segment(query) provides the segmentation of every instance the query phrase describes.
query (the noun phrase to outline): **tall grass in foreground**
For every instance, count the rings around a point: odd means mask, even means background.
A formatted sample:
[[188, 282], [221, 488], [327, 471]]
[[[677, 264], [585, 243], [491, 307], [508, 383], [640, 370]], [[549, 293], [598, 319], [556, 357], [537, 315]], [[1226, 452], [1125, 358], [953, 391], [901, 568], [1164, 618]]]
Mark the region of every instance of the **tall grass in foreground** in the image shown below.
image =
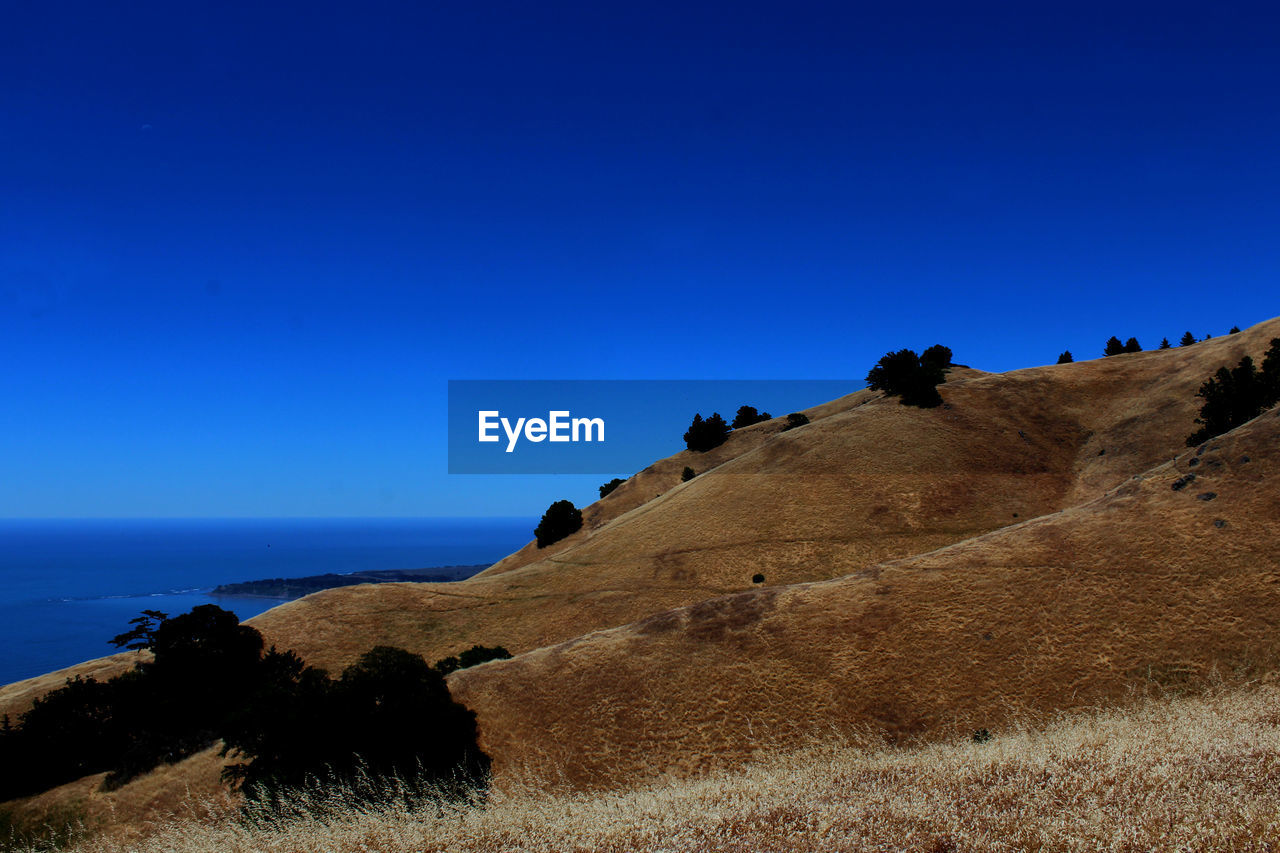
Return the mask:
[[335, 791], [300, 792], [300, 799], [319, 798], [319, 817], [247, 819], [230, 814], [204, 821], [177, 819], [140, 841], [90, 840], [75, 849], [103, 853], [136, 850], [146, 853], [405, 851], [817, 851], [1210, 850], [1280, 850], [1280, 689], [1259, 686], [1243, 691], [1193, 698], [1159, 700], [1139, 709], [1076, 716], [1039, 731], [997, 732], [987, 743], [969, 741], [870, 751], [836, 746], [762, 760], [740, 771], [619, 793], [556, 795], [529, 790], [491, 793], [486, 805], [420, 804], [412, 808], [360, 808]]

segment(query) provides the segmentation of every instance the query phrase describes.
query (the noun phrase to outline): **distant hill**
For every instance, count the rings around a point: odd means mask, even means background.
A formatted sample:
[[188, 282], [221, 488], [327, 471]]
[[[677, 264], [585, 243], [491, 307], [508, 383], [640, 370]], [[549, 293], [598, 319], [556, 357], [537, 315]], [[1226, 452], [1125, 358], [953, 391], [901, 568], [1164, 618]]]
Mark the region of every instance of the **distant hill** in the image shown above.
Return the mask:
[[215, 596], [242, 596], [275, 598], [291, 600], [322, 590], [369, 583], [406, 582], [452, 582], [466, 579], [487, 568], [488, 564], [447, 566], [416, 569], [380, 570], [346, 573], [333, 573], [291, 578], [276, 578], [225, 584], [215, 587], [211, 594]]

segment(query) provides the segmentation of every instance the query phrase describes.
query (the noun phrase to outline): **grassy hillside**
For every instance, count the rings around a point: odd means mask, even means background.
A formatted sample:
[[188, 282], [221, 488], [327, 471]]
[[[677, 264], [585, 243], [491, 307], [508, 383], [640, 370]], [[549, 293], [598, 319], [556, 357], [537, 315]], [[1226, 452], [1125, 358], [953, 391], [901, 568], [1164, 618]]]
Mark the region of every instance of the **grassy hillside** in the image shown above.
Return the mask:
[[[835, 580], [752, 591], [706, 601], [455, 675], [454, 694], [479, 713], [485, 746], [502, 772], [561, 778], [576, 785], [609, 786], [666, 772], [683, 773], [738, 762], [762, 748], [791, 746], [833, 729], [849, 736], [866, 729], [896, 741], [922, 736], [949, 736], [1072, 707], [1118, 701], [1147, 686], [1199, 687], [1211, 678], [1256, 673], [1280, 664], [1280, 562], [1280, 413], [1274, 410], [1198, 453], [1185, 452], [1087, 503], [932, 552], [875, 566]], [[1193, 484], [1178, 491], [1172, 485], [1188, 473], [1198, 474]]]
[[[835, 578], [892, 559], [922, 553], [1095, 498], [1120, 481], [1180, 454], [1196, 413], [1195, 390], [1217, 367], [1263, 349], [1280, 331], [1280, 320], [1237, 334], [1182, 348], [997, 374], [958, 369], [943, 389], [945, 407], [921, 411], [865, 390], [811, 411], [812, 424], [782, 433], [777, 421], [750, 427], [710, 454], [679, 453], [650, 467], [587, 511], [588, 529], [540, 553], [531, 546], [469, 581], [445, 585], [388, 585], [328, 591], [270, 611], [253, 621], [270, 639], [330, 668], [342, 667], [375, 642], [403, 645], [434, 659], [481, 642], [524, 652], [751, 586], [757, 572], [772, 586]], [[678, 482], [686, 464], [703, 473], [687, 484]]]
[[378, 853], [602, 851], [608, 853], [747, 851], [882, 850], [1003, 852], [1012, 850], [1063, 851], [1209, 850], [1270, 851], [1280, 833], [1280, 692], [1271, 686], [1207, 697], [1160, 701], [1123, 713], [1093, 713], [1060, 720], [1042, 732], [1017, 730], [980, 744], [964, 739], [907, 749], [829, 746], [765, 758], [734, 771], [656, 786], [608, 793], [549, 794], [531, 789], [497, 794], [484, 809], [460, 811], [331, 808], [327, 817], [256, 826], [230, 816], [201, 821], [195, 815], [164, 822], [146, 840], [102, 838], [75, 848], [83, 853], [257, 853], [327, 853], [340, 849]]
[[[468, 581], [451, 584], [381, 584], [325, 591], [279, 607], [251, 620], [269, 639], [335, 671], [377, 643], [403, 646], [433, 660], [476, 644], [504, 645], [518, 657], [454, 674], [450, 687], [480, 714], [482, 739], [504, 786], [526, 777], [597, 788], [733, 765], [764, 750], [789, 749], [826, 735], [904, 743], [1038, 719], [1056, 709], [1122, 701], [1150, 687], [1199, 687], [1216, 677], [1243, 677], [1275, 664], [1270, 632], [1280, 615], [1275, 522], [1280, 513], [1275, 411], [1194, 455], [1184, 445], [1196, 412], [1195, 390], [1216, 368], [1262, 352], [1280, 328], [1276, 321], [1190, 347], [995, 374], [957, 368], [943, 388], [944, 407], [921, 411], [864, 390], [807, 411], [813, 423], [784, 433], [778, 420], [747, 428], [707, 455], [684, 452], [653, 464], [586, 511], [585, 530], [546, 550], [528, 547]], [[93, 793], [88, 805], [130, 816], [171, 800], [185, 780], [211, 793], [206, 757], [170, 768], [152, 790], [133, 782], [106, 798]], [[0, 688], [0, 710], [20, 711], [39, 693], [62, 683], [66, 671]], [[101, 677], [130, 665], [117, 656], [75, 668]], [[1173, 481], [1197, 473], [1194, 485], [1174, 492]], [[700, 476], [681, 484], [686, 464]]]
[[[434, 659], [481, 642], [523, 651], [569, 639], [590, 630], [624, 624], [672, 607], [751, 587], [751, 576], [763, 572], [769, 586], [837, 577], [889, 559], [920, 553], [1096, 497], [1105, 489], [1180, 452], [1196, 412], [1195, 388], [1219, 366], [1262, 351], [1271, 337], [1280, 336], [1280, 319], [1189, 347], [995, 374], [956, 368], [942, 391], [949, 409], [917, 410], [865, 390], [805, 411], [814, 423], [782, 433], [780, 418], [735, 432], [725, 445], [702, 455], [685, 451], [655, 463], [585, 510], [585, 530], [545, 550], [529, 545], [469, 581], [455, 584], [389, 584], [325, 591], [268, 611], [252, 620], [273, 642], [297, 649], [318, 665], [339, 669], [376, 642], [402, 645]], [[21, 709], [25, 698], [63, 680], [62, 672], [0, 688], [0, 710]], [[702, 475], [687, 484], [679, 481], [686, 464]]]

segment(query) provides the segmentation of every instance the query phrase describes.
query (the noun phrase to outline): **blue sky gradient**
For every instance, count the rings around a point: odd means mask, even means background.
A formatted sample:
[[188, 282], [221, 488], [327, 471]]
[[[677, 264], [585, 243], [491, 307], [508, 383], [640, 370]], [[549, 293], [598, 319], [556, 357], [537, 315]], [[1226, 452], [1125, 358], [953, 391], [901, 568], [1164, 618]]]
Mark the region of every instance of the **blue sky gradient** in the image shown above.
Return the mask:
[[8, 9], [0, 41], [0, 516], [535, 515], [560, 496], [588, 503], [600, 477], [447, 476], [446, 380], [489, 378], [835, 378], [861, 375], [885, 350], [946, 342], [961, 362], [994, 371], [1052, 362], [1063, 348], [1093, 358], [1112, 333], [1154, 346], [1162, 335], [1219, 333], [1275, 316], [1280, 246], [1280, 11], [1263, 4], [638, 4], [586, 3], [128, 4], [126, 9], [73, 1]]

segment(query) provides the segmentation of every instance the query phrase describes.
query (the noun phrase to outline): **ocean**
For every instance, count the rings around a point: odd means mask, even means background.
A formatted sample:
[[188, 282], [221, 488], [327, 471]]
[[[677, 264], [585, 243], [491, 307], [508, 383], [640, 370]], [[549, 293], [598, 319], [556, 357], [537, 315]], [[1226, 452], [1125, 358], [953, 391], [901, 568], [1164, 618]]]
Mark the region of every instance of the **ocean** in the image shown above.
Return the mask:
[[118, 651], [108, 640], [129, 628], [128, 622], [146, 608], [177, 615], [199, 604], [215, 603], [246, 619], [281, 603], [275, 599], [211, 596], [212, 588], [222, 583], [333, 573], [492, 563], [530, 541], [536, 519], [515, 518], [320, 519], [0, 520], [0, 667], [0, 685]]

